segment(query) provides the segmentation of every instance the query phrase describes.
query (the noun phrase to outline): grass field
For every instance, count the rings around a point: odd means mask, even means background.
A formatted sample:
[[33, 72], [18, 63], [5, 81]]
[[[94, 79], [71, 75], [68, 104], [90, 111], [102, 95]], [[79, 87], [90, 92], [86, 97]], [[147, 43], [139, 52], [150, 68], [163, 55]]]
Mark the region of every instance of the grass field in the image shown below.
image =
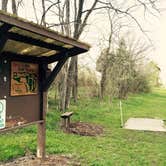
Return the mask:
[[[114, 101], [112, 105], [109, 104], [107, 100], [101, 102], [96, 98], [91, 99], [87, 98], [80, 98], [79, 102], [75, 105], [73, 104], [69, 109], [74, 112], [74, 114], [71, 121], [80, 121], [98, 124], [104, 127], [104, 135], [96, 137], [81, 136], [70, 134], [65, 134], [59, 129], [60, 115], [52, 98], [49, 102], [50, 111], [47, 115], [47, 136], [46, 149], [48, 154], [61, 154], [70, 155], [78, 160], [82, 165], [99, 166], [127, 166], [125, 165], [134, 166], [142, 166], [146, 165], [153, 166], [166, 166], [166, 133], [156, 132], [150, 132], [127, 130], [120, 128], [120, 115], [118, 105], [118, 101]], [[156, 89], [152, 93], [146, 94], [133, 95], [123, 102], [124, 119], [126, 120], [131, 117], [145, 117], [166, 119], [166, 90]], [[4, 161], [24, 155], [29, 152], [36, 154], [36, 129], [35, 125], [30, 127], [26, 128], [9, 133], [0, 135], [0, 161]]]

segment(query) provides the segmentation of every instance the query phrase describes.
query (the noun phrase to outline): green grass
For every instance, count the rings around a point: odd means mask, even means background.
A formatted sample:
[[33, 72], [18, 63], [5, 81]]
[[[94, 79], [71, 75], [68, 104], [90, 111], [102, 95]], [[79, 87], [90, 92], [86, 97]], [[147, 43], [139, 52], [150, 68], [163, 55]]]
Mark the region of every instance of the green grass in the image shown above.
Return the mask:
[[[48, 154], [62, 154], [71, 155], [84, 165], [95, 166], [127, 166], [125, 165], [134, 166], [145, 166], [147, 165], [166, 166], [166, 133], [156, 132], [150, 132], [127, 130], [120, 128], [120, 117], [118, 105], [118, 101], [113, 101], [112, 106], [108, 102], [106, 98], [102, 103], [96, 98], [91, 99], [87, 98], [81, 98], [75, 106], [73, 103], [69, 110], [75, 111], [71, 121], [80, 121], [98, 124], [104, 127], [104, 133], [102, 136], [94, 137], [81, 136], [63, 133], [59, 128], [60, 118], [60, 114], [57, 110], [52, 98], [49, 100], [50, 110], [47, 116], [47, 134], [46, 149]], [[131, 117], [145, 117], [166, 119], [166, 90], [161, 89], [157, 89], [152, 92], [153, 93], [132, 95], [126, 100], [121, 102], [123, 102], [124, 119], [126, 120]], [[26, 128], [11, 133], [0, 135], [0, 160], [4, 161], [24, 155], [29, 151], [35, 154], [36, 150], [36, 127], [34, 126]]]

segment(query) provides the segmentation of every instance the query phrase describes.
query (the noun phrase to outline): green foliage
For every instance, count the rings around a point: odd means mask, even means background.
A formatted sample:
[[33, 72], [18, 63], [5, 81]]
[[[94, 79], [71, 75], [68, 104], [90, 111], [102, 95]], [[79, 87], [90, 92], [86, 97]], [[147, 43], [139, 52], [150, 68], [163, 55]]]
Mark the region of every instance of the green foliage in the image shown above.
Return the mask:
[[[60, 118], [60, 114], [57, 109], [56, 105], [50, 102], [49, 108], [50, 110], [47, 114], [47, 130], [46, 151], [50, 154], [63, 154], [70, 155], [81, 163], [81, 165], [98, 166], [96, 165], [105, 166], [115, 165], [122, 166], [130, 165], [137, 166], [149, 166], [153, 165], [162, 166], [166, 165], [165, 157], [166, 155], [166, 137], [165, 133], [155, 132], [150, 132], [127, 130], [120, 128], [120, 120], [119, 109], [117, 100], [113, 100], [112, 106], [106, 97], [102, 102], [97, 98], [81, 98], [76, 105], [72, 104], [69, 111], [74, 111], [74, 115], [72, 117], [72, 121], [80, 121], [92, 123], [100, 125], [104, 127], [104, 134], [100, 136], [94, 137], [81, 136], [63, 133], [59, 128]], [[164, 119], [166, 116], [166, 112], [165, 110], [166, 104], [165, 100], [166, 96], [166, 90], [157, 89], [149, 94], [142, 93], [129, 96], [128, 100], [122, 101], [125, 122], [129, 117], [142, 117], [159, 118]], [[0, 139], [0, 160], [4, 161], [21, 156], [23, 156], [29, 151], [34, 154], [36, 153], [36, 127], [33, 126], [5, 134], [1, 134]], [[54, 96], [50, 96], [50, 100], [54, 100]]]

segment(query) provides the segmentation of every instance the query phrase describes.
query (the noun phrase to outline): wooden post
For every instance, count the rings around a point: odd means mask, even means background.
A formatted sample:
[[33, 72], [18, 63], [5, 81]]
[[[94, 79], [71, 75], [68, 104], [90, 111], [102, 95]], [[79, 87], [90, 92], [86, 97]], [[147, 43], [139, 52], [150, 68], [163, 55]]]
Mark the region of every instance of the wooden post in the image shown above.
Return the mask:
[[121, 99], [119, 105], [120, 103], [119, 107], [120, 105], [120, 112], [121, 122], [121, 126], [122, 128], [124, 124], [123, 119], [122, 104]]
[[67, 130], [70, 126], [70, 117], [68, 117], [67, 120]]
[[38, 124], [38, 128], [37, 139], [37, 157], [40, 158], [44, 159], [45, 157], [45, 152], [46, 136], [46, 120], [47, 104], [47, 92], [43, 92], [42, 98], [43, 98], [42, 104], [42, 108], [41, 108], [43, 112], [43, 122]]
[[43, 122], [39, 124], [38, 125], [37, 142], [37, 157], [40, 158], [44, 159], [45, 157], [45, 152], [46, 136], [46, 120], [47, 104], [47, 91], [44, 91], [43, 88], [43, 84], [47, 76], [46, 77], [47, 65], [45, 64], [40, 64], [39, 67], [39, 79], [40, 85], [39, 83], [40, 89], [40, 119], [44, 121]]

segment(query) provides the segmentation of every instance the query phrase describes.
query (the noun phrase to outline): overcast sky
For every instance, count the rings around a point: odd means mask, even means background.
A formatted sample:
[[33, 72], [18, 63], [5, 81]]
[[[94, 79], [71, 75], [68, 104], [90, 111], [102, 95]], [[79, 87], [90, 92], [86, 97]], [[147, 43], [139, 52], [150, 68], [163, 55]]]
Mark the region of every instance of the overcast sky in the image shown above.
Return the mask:
[[156, 42], [155, 44], [156, 48], [155, 54], [156, 54], [154, 59], [156, 60], [159, 65], [161, 69], [161, 77], [165, 84], [166, 86], [166, 14], [163, 14], [159, 22], [159, 25], [155, 27], [157, 27], [155, 32], [154, 33], [153, 40], [157, 41]]

